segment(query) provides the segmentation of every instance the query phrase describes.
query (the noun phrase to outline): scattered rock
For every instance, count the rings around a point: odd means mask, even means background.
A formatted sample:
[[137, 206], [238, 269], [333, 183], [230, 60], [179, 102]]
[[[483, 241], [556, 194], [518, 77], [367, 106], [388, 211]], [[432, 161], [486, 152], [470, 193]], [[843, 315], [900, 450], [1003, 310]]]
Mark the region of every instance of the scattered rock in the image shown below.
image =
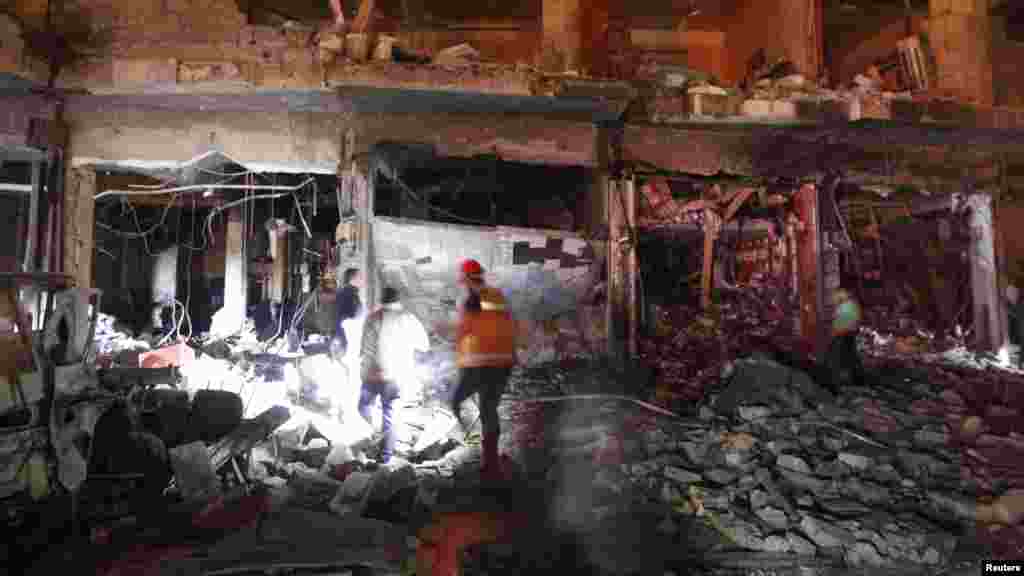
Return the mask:
[[787, 469], [779, 469], [780, 475], [787, 485], [797, 491], [809, 492], [813, 494], [820, 494], [824, 491], [826, 486], [824, 481], [820, 479], [810, 475], [792, 471]]
[[803, 474], [811, 474], [812, 471], [806, 462], [801, 458], [788, 454], [783, 454], [778, 457], [776, 464], [778, 467]]
[[786, 536], [790, 546], [791, 551], [799, 555], [813, 556], [817, 551], [816, 546], [810, 541], [800, 535], [790, 531]]
[[804, 535], [820, 548], [836, 548], [851, 544], [856, 541], [855, 537], [845, 530], [810, 516], [805, 515], [798, 526]]
[[838, 460], [856, 470], [861, 471], [867, 470], [871, 463], [870, 459], [865, 456], [847, 452], [843, 452], [838, 455]]
[[699, 482], [703, 478], [699, 475], [680, 468], [669, 466], [664, 469], [664, 473], [665, 477], [677, 483], [684, 485]]
[[738, 409], [738, 413], [741, 419], [748, 421], [759, 421], [767, 418], [772, 415], [772, 410], [765, 406], [740, 406]]
[[348, 475], [342, 486], [338, 491], [338, 497], [341, 501], [346, 502], [358, 501], [363, 499], [373, 480], [374, 475], [370, 473], [359, 472], [355, 472]]
[[855, 567], [867, 566], [874, 567], [880, 567], [886, 565], [886, 561], [880, 554], [872, 542], [858, 541], [852, 546], [847, 548], [845, 558], [849, 565]]
[[785, 511], [771, 507], [765, 507], [756, 510], [755, 513], [759, 519], [775, 530], [786, 530], [789, 526], [789, 521]]
[[839, 517], [852, 517], [863, 516], [872, 510], [863, 503], [858, 501], [841, 498], [839, 499], [819, 500], [818, 503], [821, 508], [833, 515]]
[[814, 474], [818, 477], [836, 479], [843, 478], [849, 474], [849, 468], [848, 468], [838, 460], [827, 461], [821, 462], [815, 467]]
[[726, 486], [735, 482], [739, 476], [739, 474], [732, 470], [721, 468], [717, 468], [704, 472], [703, 477], [713, 484], [721, 486]]

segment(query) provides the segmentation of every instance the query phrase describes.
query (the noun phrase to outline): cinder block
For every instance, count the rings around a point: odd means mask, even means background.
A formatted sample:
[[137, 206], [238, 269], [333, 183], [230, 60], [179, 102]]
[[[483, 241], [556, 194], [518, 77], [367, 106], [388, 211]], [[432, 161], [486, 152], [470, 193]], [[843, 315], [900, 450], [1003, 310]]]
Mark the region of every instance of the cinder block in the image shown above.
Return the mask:
[[169, 84], [174, 84], [177, 80], [178, 61], [174, 59], [144, 59], [115, 59], [113, 63], [113, 79], [115, 85]]
[[743, 116], [758, 118], [769, 118], [772, 114], [772, 101], [759, 99], [749, 99], [744, 101], [741, 107], [741, 112]]

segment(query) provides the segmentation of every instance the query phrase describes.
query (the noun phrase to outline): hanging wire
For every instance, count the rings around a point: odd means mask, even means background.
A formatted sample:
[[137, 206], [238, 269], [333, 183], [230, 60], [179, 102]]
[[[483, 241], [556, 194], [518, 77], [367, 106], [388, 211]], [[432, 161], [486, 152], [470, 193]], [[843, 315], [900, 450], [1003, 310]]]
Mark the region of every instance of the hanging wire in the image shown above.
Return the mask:
[[[492, 223], [463, 217], [438, 207], [436, 207], [428, 203], [400, 179], [397, 176], [389, 179], [397, 185], [403, 192], [428, 209], [463, 223], [468, 224], [491, 227]], [[459, 191], [465, 188], [465, 180], [458, 190]]]
[[[165, 206], [158, 222], [152, 225], [151, 227], [144, 231], [140, 229], [136, 232], [128, 232], [118, 229], [99, 221], [96, 222], [96, 226], [109, 231], [117, 235], [128, 238], [144, 238], [154, 232], [165, 223], [168, 213], [173, 206], [178, 195], [174, 194], [170, 200]], [[131, 208], [131, 204], [126, 200], [123, 200], [122, 208], [126, 204]]]

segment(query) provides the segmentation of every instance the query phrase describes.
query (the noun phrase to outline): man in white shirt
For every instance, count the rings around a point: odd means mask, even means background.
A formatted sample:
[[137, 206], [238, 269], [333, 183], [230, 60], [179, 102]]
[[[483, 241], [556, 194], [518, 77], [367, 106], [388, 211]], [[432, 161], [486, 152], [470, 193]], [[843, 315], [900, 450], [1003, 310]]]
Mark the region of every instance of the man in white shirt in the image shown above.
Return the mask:
[[382, 295], [382, 306], [366, 318], [361, 341], [361, 365], [362, 387], [359, 403], [359, 412], [366, 421], [371, 423], [370, 408], [379, 396], [382, 401], [382, 425], [383, 441], [381, 462], [386, 464], [394, 453], [395, 439], [393, 416], [396, 401], [416, 383], [415, 369], [417, 352], [427, 352], [430, 346], [427, 332], [417, 317], [402, 306], [397, 290], [392, 287], [384, 287]]

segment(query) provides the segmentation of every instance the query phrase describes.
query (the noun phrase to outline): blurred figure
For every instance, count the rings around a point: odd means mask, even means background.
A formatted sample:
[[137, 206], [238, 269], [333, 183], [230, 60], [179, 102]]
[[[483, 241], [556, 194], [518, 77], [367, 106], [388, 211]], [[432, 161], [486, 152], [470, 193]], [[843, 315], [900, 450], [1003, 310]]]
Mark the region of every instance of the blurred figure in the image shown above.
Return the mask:
[[349, 339], [343, 324], [346, 320], [358, 318], [362, 313], [363, 308], [359, 293], [361, 282], [359, 269], [349, 268], [343, 272], [342, 284], [337, 293], [336, 303], [337, 311], [336, 330], [335, 334], [340, 346], [341, 354], [345, 355], [349, 346]]
[[838, 289], [833, 295], [833, 303], [835, 310], [832, 326], [832, 338], [826, 361], [830, 372], [830, 382], [833, 393], [838, 393], [845, 372], [849, 371], [852, 385], [862, 386], [864, 382], [864, 370], [857, 346], [857, 336], [862, 318], [862, 312], [859, 304], [846, 289]]
[[427, 352], [430, 346], [427, 332], [417, 317], [402, 306], [397, 289], [389, 286], [383, 289], [381, 307], [367, 317], [363, 330], [361, 344], [361, 365], [362, 387], [358, 407], [360, 415], [372, 426], [370, 408], [380, 396], [382, 403], [382, 448], [381, 463], [387, 463], [393, 454], [395, 445], [395, 423], [393, 419], [395, 402], [403, 395], [412, 392], [411, 387], [416, 382], [415, 373], [417, 354]]
[[505, 307], [505, 296], [498, 290], [485, 284], [483, 267], [474, 260], [467, 260], [462, 265], [460, 279], [470, 291], [463, 309], [456, 336], [456, 352], [460, 374], [450, 407], [464, 429], [460, 408], [464, 400], [474, 393], [479, 393], [480, 416], [483, 432], [482, 477], [488, 480], [498, 479], [501, 475], [498, 451], [500, 428], [497, 407], [516, 360], [515, 351], [516, 325]]

